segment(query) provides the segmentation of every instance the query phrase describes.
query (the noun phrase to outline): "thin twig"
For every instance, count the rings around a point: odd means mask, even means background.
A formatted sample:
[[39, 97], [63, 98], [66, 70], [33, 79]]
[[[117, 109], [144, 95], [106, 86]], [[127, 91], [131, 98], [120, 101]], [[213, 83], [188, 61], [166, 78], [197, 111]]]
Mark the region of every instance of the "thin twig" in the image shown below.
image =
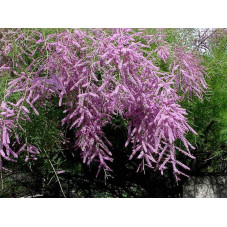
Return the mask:
[[60, 180], [54, 167], [50, 159], [49, 158], [49, 157], [45, 149], [44, 150], [44, 151], [51, 166], [54, 172], [60, 187], [62, 193], [65, 199], [66, 197], [61, 184], [60, 181]]

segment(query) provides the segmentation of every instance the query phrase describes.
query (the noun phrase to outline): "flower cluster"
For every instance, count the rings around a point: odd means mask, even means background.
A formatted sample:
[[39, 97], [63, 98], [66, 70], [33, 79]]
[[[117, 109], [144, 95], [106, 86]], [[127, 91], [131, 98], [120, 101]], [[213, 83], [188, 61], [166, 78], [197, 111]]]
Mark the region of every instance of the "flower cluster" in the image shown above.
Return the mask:
[[[128, 122], [128, 139], [125, 146], [132, 144], [132, 151], [130, 159], [136, 157], [142, 161], [138, 169], [144, 170], [145, 166], [161, 171], [161, 173], [171, 165], [175, 176], [178, 181], [179, 175], [184, 174], [181, 169], [190, 169], [177, 160], [177, 153], [180, 152], [192, 158], [190, 151], [193, 147], [186, 138], [186, 134], [190, 131], [196, 133], [187, 123], [186, 110], [179, 105], [183, 93], [194, 94], [200, 98], [206, 87], [204, 76], [204, 70], [200, 65], [197, 58], [182, 48], [170, 45], [165, 41], [165, 37], [160, 31], [153, 35], [148, 35], [142, 30], [137, 32], [132, 29], [73, 29], [45, 36], [35, 30], [26, 35], [20, 29], [14, 41], [20, 50], [14, 62], [14, 66], [9, 64], [13, 74], [6, 93], [5, 98], [16, 92], [22, 95], [16, 103], [2, 102], [0, 112], [0, 157], [6, 160], [12, 161], [16, 159], [21, 152], [27, 150], [26, 160], [34, 158], [38, 151], [34, 146], [25, 144], [16, 152], [12, 150], [10, 139], [16, 128], [20, 128], [20, 120], [30, 120], [29, 115], [30, 110], [25, 107], [25, 103], [38, 115], [35, 105], [42, 105], [43, 100], [59, 96], [59, 106], [63, 106], [65, 115], [62, 124], [66, 124], [71, 129], [75, 131], [75, 150], [80, 150], [83, 162], [89, 164], [93, 161], [99, 162], [99, 170], [103, 169], [111, 171], [108, 163], [113, 161], [110, 149], [111, 144], [102, 129], [106, 124], [111, 123], [111, 119], [117, 115], [124, 117]], [[163, 70], [157, 62], [161, 61], [169, 65], [169, 71]], [[181, 140], [185, 147], [185, 150], [175, 145], [177, 140]], [[20, 144], [19, 137], [15, 134], [16, 142]], [[2, 49], [7, 52], [8, 44]], [[1, 62], [0, 69], [6, 67]], [[7, 34], [8, 31], [1, 31]]]

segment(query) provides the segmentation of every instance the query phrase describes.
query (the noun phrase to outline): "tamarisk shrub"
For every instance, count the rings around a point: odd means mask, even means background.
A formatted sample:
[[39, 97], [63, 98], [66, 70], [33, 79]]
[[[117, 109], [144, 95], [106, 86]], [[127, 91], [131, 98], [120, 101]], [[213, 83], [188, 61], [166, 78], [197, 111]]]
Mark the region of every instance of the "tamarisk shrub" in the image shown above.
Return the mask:
[[[31, 110], [39, 114], [35, 106], [41, 106], [46, 99], [50, 101], [54, 97], [59, 97], [59, 106], [64, 107], [65, 118], [61, 122], [75, 132], [75, 151], [80, 149], [83, 162], [89, 164], [94, 161], [99, 163], [98, 172], [102, 169], [110, 171], [109, 162], [113, 161], [110, 149], [111, 144], [102, 129], [106, 124], [111, 123], [111, 119], [118, 115], [123, 116], [128, 123], [128, 138], [124, 146], [132, 145], [132, 151], [130, 159], [135, 158], [141, 160], [138, 170], [144, 171], [145, 166], [159, 170], [163, 174], [164, 170], [172, 166], [173, 173], [178, 181], [180, 175], [187, 175], [181, 171], [190, 168], [177, 160], [177, 153], [181, 152], [191, 158], [196, 158], [189, 152], [193, 147], [186, 138], [187, 132], [197, 133], [187, 124], [186, 110], [180, 106], [180, 102], [186, 94], [195, 95], [201, 99], [206, 85], [204, 78], [204, 70], [198, 59], [182, 47], [165, 41], [165, 36], [160, 29], [154, 34], [148, 35], [141, 29], [137, 31], [130, 29], [75, 29], [73, 30], [66, 30], [44, 37], [42, 33], [32, 29], [28, 34], [18, 29], [16, 39], [11, 41], [11, 46], [16, 43], [18, 51], [11, 60], [7, 70], [11, 70], [10, 82], [1, 105], [0, 132], [0, 157], [5, 160], [15, 161], [20, 153], [26, 150], [27, 154], [25, 161], [31, 158], [36, 159], [35, 155], [39, 153], [37, 148], [29, 144], [24, 143], [18, 151], [14, 151], [10, 138], [17, 128], [23, 130], [19, 121], [30, 121], [29, 114]], [[21, 95], [15, 104], [6, 100], [15, 92]], [[183, 142], [185, 149], [175, 145], [178, 140]], [[162, 70], [161, 62], [167, 66], [168, 70]], [[17, 134], [15, 134], [16, 143], [21, 144]], [[10, 30], [2, 31], [6, 37]], [[5, 53], [8, 45], [1, 47]], [[2, 72], [5, 66], [1, 61]]]

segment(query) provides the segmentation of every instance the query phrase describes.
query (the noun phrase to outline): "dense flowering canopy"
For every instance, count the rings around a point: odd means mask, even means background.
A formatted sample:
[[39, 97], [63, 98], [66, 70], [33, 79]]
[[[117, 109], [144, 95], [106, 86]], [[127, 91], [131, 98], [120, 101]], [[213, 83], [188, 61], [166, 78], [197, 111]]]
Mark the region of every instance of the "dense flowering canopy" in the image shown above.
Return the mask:
[[[195, 95], [201, 98], [206, 86], [204, 78], [204, 70], [195, 56], [183, 48], [175, 44], [171, 45], [165, 41], [165, 36], [160, 29], [152, 35], [147, 35], [144, 30], [135, 31], [131, 29], [81, 29], [67, 30], [44, 37], [42, 33], [34, 29], [29, 33], [23, 33], [20, 29], [12, 30], [6, 30], [2, 29], [0, 43], [0, 71], [1, 75], [11, 72], [11, 79], [4, 98], [1, 102], [0, 111], [0, 170], [2, 167], [2, 160], [15, 161], [21, 153], [26, 152], [25, 160], [34, 159], [39, 152], [37, 148], [31, 144], [22, 144], [16, 133], [18, 129], [23, 130], [20, 124], [21, 121], [30, 121], [29, 112], [33, 111], [38, 115], [37, 106], [42, 106], [43, 101], [59, 96], [59, 106], [64, 107], [65, 116], [61, 124], [66, 124], [75, 131], [75, 150], [80, 150], [84, 163], [90, 164], [94, 160], [99, 161], [99, 169], [111, 170], [108, 163], [113, 161], [112, 155], [109, 148], [111, 144], [102, 129], [106, 124], [111, 123], [111, 119], [118, 115], [123, 116], [128, 123], [128, 138], [125, 142], [125, 147], [132, 143], [132, 151], [130, 159], [137, 158], [141, 160], [138, 170], [144, 170], [145, 166], [161, 171], [161, 173], [171, 165], [176, 179], [183, 173], [180, 169], [190, 169], [185, 165], [177, 160], [177, 153], [180, 152], [194, 159], [189, 150], [193, 147], [186, 138], [186, 134], [190, 131], [196, 133], [187, 123], [186, 110], [180, 106], [180, 102], [186, 94]], [[17, 92], [20, 96], [16, 103], [7, 102], [8, 97]], [[18, 50], [13, 60], [7, 57], [15, 44]], [[176, 140], [181, 140], [184, 145], [184, 150], [176, 145]], [[21, 146], [19, 150], [14, 149], [15, 142]], [[162, 69], [161, 63], [168, 65], [167, 70]], [[15, 141], [10, 140], [15, 137]]]

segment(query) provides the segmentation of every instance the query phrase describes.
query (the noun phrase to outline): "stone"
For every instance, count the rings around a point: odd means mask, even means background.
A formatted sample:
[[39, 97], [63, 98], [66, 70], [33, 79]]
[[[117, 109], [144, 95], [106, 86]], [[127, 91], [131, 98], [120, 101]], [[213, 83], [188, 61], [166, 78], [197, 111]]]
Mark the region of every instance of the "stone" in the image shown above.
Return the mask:
[[206, 176], [202, 177], [191, 177], [183, 187], [183, 198], [227, 198], [227, 176]]

